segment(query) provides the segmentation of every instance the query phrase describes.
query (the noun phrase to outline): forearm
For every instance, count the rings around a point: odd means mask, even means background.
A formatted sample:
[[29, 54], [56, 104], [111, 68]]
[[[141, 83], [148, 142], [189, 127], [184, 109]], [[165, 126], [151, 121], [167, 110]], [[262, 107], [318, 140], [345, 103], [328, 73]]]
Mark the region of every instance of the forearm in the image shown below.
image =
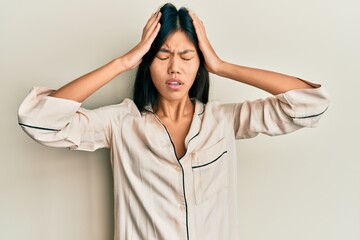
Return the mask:
[[152, 43], [156, 37], [160, 27], [159, 21], [162, 13], [158, 11], [151, 16], [144, 28], [141, 40], [136, 46], [127, 53], [121, 57], [116, 59], [101, 67], [83, 76], [72, 81], [51, 94], [51, 96], [73, 100], [79, 102], [83, 102], [88, 97], [100, 88], [109, 82], [118, 75], [128, 70], [133, 69], [141, 62], [143, 56], [147, 53], [150, 48]]
[[237, 65], [222, 61], [219, 65], [215, 74], [227, 78], [231, 79], [250, 85], [268, 92], [275, 95], [286, 92], [290, 90], [296, 89], [313, 88], [313, 86], [295, 77], [290, 76], [283, 74], [270, 71], [247, 67]]
[[125, 71], [126, 69], [124, 66], [122, 58], [118, 58], [114, 60], [99, 68], [76, 79], [53, 92], [50, 96], [67, 99], [73, 100], [78, 102], [82, 102], [100, 88], [109, 82], [118, 75]]

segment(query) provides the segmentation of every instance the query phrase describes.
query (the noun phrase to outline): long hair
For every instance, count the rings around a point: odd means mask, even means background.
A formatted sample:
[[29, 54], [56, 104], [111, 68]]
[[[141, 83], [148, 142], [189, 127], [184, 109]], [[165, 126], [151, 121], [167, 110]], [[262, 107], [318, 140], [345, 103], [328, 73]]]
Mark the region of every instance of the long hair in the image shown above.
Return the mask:
[[187, 10], [183, 7], [177, 10], [175, 6], [169, 3], [167, 3], [160, 8], [161, 15], [160, 22], [161, 26], [157, 36], [152, 44], [150, 49], [143, 57], [142, 61], [139, 66], [137, 72], [134, 85], [133, 99], [140, 112], [143, 111], [147, 105], [151, 105], [153, 108], [157, 103], [159, 94], [151, 79], [150, 72], [150, 66], [156, 55], [169, 35], [176, 31], [180, 30], [185, 33], [188, 38], [194, 45], [200, 60], [200, 64], [196, 78], [192, 86], [189, 91], [189, 97], [194, 98], [204, 103], [208, 103], [209, 89], [209, 74], [205, 67], [205, 61], [202, 53], [199, 48], [197, 36], [190, 16]]

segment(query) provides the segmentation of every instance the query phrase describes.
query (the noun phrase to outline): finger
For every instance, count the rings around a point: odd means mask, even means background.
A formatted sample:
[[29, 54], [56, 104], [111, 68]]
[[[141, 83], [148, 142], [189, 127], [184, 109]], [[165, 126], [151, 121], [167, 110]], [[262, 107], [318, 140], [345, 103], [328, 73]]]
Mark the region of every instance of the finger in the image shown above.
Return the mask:
[[144, 28], [144, 31], [148, 30], [154, 23], [159, 21], [161, 14], [161, 13], [159, 10], [154, 13], [152, 15], [147, 22]]
[[155, 28], [152, 32], [149, 32], [145, 38], [141, 41], [142, 43], [141, 45], [143, 46], [142, 51], [144, 51], [143, 54], [144, 54], [150, 49], [151, 45], [155, 39], [160, 29], [161, 25], [162, 24], [158, 23], [157, 24]]
[[148, 20], [148, 22], [150, 22], [155, 18], [156, 18], [157, 15], [160, 11], [160, 9], [158, 9], [154, 12], [153, 12]]
[[195, 30], [199, 36], [199, 34], [203, 34], [205, 31], [203, 30], [205, 30], [203, 22], [199, 19], [197, 15], [189, 9], [187, 7], [186, 9], [188, 10], [189, 14], [193, 21], [193, 23]]
[[157, 10], [153, 12], [153, 15], [156, 15], [159, 11], [160, 13], [160, 8], [157, 8]]
[[189, 14], [193, 21], [197, 21], [196, 22], [200, 20], [194, 12], [187, 8], [186, 8]]
[[153, 18], [151, 22], [148, 22], [148, 23], [145, 27], [143, 31], [143, 35], [142, 39], [145, 40], [150, 36], [152, 32], [156, 29], [159, 22], [161, 16], [161, 12], [158, 12], [155, 17], [156, 18]]
[[155, 28], [151, 33], [147, 40], [151, 42], [152, 43], [155, 39], [160, 29], [161, 25], [162, 24], [158, 23], [157, 24]]

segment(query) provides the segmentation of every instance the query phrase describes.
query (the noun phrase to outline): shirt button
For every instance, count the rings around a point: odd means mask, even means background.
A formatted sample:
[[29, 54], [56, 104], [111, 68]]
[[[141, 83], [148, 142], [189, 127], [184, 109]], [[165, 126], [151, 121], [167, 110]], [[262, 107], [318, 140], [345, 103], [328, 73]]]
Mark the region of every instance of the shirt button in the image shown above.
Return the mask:
[[178, 166], [175, 166], [175, 170], [178, 172], [182, 171], [180, 170], [182, 169]]

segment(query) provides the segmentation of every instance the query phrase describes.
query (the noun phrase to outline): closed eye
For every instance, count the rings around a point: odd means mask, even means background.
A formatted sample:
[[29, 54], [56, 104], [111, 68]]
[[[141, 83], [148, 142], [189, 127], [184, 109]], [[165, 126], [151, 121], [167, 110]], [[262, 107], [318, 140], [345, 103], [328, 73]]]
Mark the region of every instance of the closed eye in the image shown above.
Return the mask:
[[184, 51], [186, 52], [179, 53], [179, 54], [184, 61], [188, 61], [194, 58], [194, 53], [191, 51]]
[[163, 61], [168, 59], [170, 57], [164, 57], [156, 56], [159, 60]]

